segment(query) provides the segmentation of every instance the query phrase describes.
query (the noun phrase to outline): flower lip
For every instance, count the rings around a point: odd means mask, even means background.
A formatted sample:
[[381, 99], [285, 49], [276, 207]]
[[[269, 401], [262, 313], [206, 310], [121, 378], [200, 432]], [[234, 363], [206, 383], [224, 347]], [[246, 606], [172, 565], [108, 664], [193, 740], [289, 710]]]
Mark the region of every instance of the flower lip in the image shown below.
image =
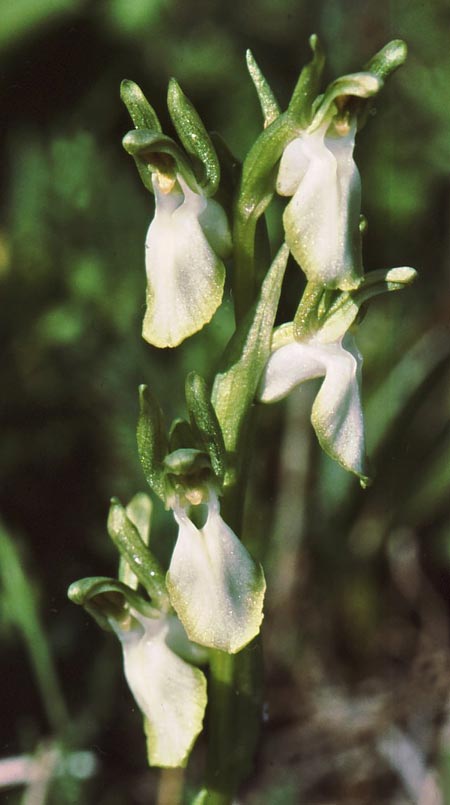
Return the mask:
[[274, 402], [283, 398], [298, 385], [308, 380], [324, 377], [313, 405], [311, 420], [320, 444], [324, 450], [344, 468], [358, 475], [363, 483], [367, 482], [364, 427], [360, 391], [362, 358], [351, 336], [348, 334], [334, 342], [322, 344], [317, 336], [303, 342], [292, 340], [275, 349], [269, 359], [259, 387], [258, 397], [261, 402]]
[[158, 348], [174, 347], [208, 323], [222, 300], [225, 272], [223, 264], [211, 245], [202, 227], [200, 216], [207, 210], [208, 201], [205, 196], [190, 189], [181, 174], [177, 174], [176, 183], [172, 185], [164, 179], [162, 190], [158, 176], [153, 178], [156, 205], [155, 214], [148, 231], [146, 241], [147, 307], [143, 325], [143, 338]]
[[187, 507], [179, 500], [174, 502], [173, 511], [179, 530], [167, 577], [167, 585], [171, 602], [190, 639], [198, 644], [235, 654], [254, 638], [261, 627], [265, 582], [262, 569], [251, 557], [241, 542], [221, 517], [218, 496], [211, 484], [208, 490], [206, 521], [200, 529], [194, 523], [188, 513]]

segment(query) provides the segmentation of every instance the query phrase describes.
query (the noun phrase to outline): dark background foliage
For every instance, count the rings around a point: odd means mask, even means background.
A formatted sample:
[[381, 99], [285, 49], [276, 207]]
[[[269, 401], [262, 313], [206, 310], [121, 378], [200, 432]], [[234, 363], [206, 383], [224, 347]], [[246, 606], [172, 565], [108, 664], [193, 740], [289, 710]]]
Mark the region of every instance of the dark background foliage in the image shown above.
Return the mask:
[[[241, 159], [261, 128], [258, 105], [245, 69], [244, 52], [250, 46], [284, 105], [308, 53], [308, 34], [318, 32], [327, 52], [326, 79], [359, 69], [389, 38], [403, 37], [411, 48], [408, 62], [390, 81], [377, 102], [376, 113], [359, 136], [356, 156], [363, 178], [363, 208], [370, 224], [365, 243], [365, 269], [413, 264], [421, 273], [416, 287], [373, 304], [357, 338], [365, 359], [364, 392], [369, 450], [376, 470], [375, 484], [366, 491], [319, 452], [308, 425], [311, 391], [302, 388], [284, 405], [261, 410], [247, 520], [253, 548], [265, 561], [269, 585], [265, 637], [269, 712], [261, 755], [246, 799], [251, 803], [410, 803], [437, 783], [450, 802], [447, 722], [450, 529], [449, 332], [450, 94], [447, 2], [351, 0], [243, 0], [238, 4], [209, 0], [40, 0], [3, 3], [0, 35], [2, 127], [0, 133], [2, 195], [0, 233], [2, 449], [0, 455], [0, 513], [4, 525], [1, 575], [2, 705], [0, 755], [45, 752], [43, 740], [58, 737], [69, 723], [73, 747], [91, 753], [78, 775], [62, 774], [42, 802], [114, 803], [175, 802], [176, 777], [147, 770], [139, 715], [122, 680], [119, 647], [65, 597], [69, 583], [80, 576], [115, 574], [117, 559], [104, 529], [109, 497], [114, 493], [126, 501], [144, 485], [134, 446], [138, 383], [151, 383], [170, 418], [183, 413], [183, 378], [191, 367], [210, 375], [231, 328], [230, 296], [211, 326], [174, 352], [150, 349], [140, 338], [144, 299], [143, 242], [153, 206], [120, 142], [131, 124], [117, 94], [121, 78], [133, 78], [144, 90], [171, 134], [164, 98], [169, 77], [175, 75], [211, 129], [219, 131]], [[161, 558], [168, 557], [174, 529], [165, 512], [155, 505], [154, 541]], [[394, 758], [406, 745], [422, 763], [420, 776]], [[17, 557], [6, 551], [11, 539], [27, 579], [24, 589], [15, 574]], [[10, 788], [4, 801], [25, 802], [22, 789]], [[281, 235], [275, 214], [269, 216], [275, 246]], [[292, 265], [288, 281], [295, 287], [299, 277]], [[56, 667], [57, 679], [51, 676], [48, 651]], [[201, 765], [201, 744], [193, 769]]]

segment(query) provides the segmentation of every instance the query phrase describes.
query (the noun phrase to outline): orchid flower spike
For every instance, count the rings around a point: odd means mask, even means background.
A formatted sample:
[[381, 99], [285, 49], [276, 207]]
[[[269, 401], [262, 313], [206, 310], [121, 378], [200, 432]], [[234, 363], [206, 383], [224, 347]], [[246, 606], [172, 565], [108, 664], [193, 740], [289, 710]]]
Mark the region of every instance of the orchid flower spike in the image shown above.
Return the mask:
[[199, 330], [210, 321], [221, 302], [225, 277], [225, 270], [222, 260], [231, 250], [231, 238], [225, 213], [218, 203], [191, 189], [181, 175], [169, 176], [156, 172], [151, 176], [155, 195], [155, 215], [149, 227], [146, 239], [147, 307], [143, 325], [143, 338], [156, 347], [174, 347]]
[[[324, 378], [313, 405], [311, 420], [321, 447], [344, 468], [356, 474], [365, 486], [368, 482], [366, 463], [364, 427], [360, 390], [362, 358], [351, 335], [347, 333], [331, 343], [323, 343], [320, 339], [320, 331], [310, 338], [300, 341], [294, 340], [292, 324], [288, 330], [286, 324], [282, 329], [282, 337], [278, 345], [275, 333], [274, 349], [267, 363], [259, 386], [258, 397], [261, 402], [270, 403], [285, 397], [297, 385], [315, 378]], [[290, 328], [292, 335], [287, 341], [286, 334]]]
[[263, 604], [265, 589], [265, 581], [262, 567], [254, 561], [239, 539], [221, 517], [218, 497], [211, 483], [194, 502], [206, 502], [206, 523], [199, 529], [189, 516], [189, 502], [178, 495], [172, 504], [175, 519], [179, 527], [178, 536], [171, 560], [166, 581], [171, 602], [190, 639], [201, 645], [221, 650], [233, 654], [239, 651], [258, 634], [263, 616]]
[[348, 101], [354, 97], [367, 98], [379, 90], [382, 84], [381, 80], [370, 73], [361, 73], [342, 78], [332, 84], [321, 100], [310, 125], [288, 144], [281, 158], [277, 181], [278, 194], [293, 197], [285, 210], [283, 218], [286, 242], [294, 257], [305, 273], [309, 281], [331, 288], [350, 290], [358, 287], [363, 271], [360, 227], [361, 185], [359, 172], [353, 158], [357, 121], [357, 117]]

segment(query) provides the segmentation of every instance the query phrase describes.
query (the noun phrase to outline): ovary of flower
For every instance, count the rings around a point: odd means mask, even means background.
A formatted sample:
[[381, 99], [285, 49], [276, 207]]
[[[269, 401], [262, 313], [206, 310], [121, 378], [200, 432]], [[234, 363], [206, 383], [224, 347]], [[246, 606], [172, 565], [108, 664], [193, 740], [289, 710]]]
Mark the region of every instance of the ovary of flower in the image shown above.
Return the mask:
[[[170, 637], [182, 628], [174, 616], [162, 615], [154, 619], [146, 617], [132, 608], [128, 624], [118, 622], [111, 618], [110, 623], [122, 644], [125, 676], [131, 691], [144, 717], [149, 761], [150, 765], [164, 767], [176, 767], [184, 765], [194, 742], [201, 730], [207, 698], [206, 691], [206, 681], [203, 673], [180, 657], [170, 646]], [[192, 656], [195, 662], [195, 651]]]
[[155, 214], [148, 231], [146, 241], [147, 307], [143, 325], [143, 338], [157, 347], [174, 347], [199, 330], [211, 319], [222, 299], [225, 271], [220, 257], [226, 256], [230, 248], [230, 236], [225, 214], [220, 206], [213, 200], [191, 190], [180, 175], [175, 178], [153, 174], [153, 183], [155, 194]]
[[167, 586], [172, 604], [190, 639], [201, 645], [231, 653], [237, 653], [258, 634], [263, 616], [263, 606], [265, 583], [262, 567], [254, 561], [242, 543], [221, 517], [218, 498], [213, 489], [208, 488], [207, 520], [202, 528], [197, 528], [188, 515], [186, 508], [177, 503], [173, 505], [174, 516], [179, 528], [178, 535], [167, 576]]
[[304, 132], [286, 147], [281, 160], [277, 181], [277, 191], [282, 195], [293, 196], [284, 213], [285, 239], [294, 257], [310, 281], [334, 288], [348, 290], [358, 287], [362, 274], [361, 237], [359, 229], [361, 198], [361, 183], [358, 169], [353, 159], [356, 122], [347, 118], [333, 121], [328, 117], [316, 130]]
[[315, 378], [324, 378], [313, 405], [311, 420], [322, 448], [342, 466], [358, 475], [362, 479], [366, 481], [364, 425], [360, 392], [362, 358], [351, 336], [347, 333], [343, 338], [331, 343], [321, 343], [317, 336], [302, 342], [293, 340], [275, 349], [268, 360], [258, 391], [259, 400], [267, 403], [274, 402], [284, 397], [297, 385]]

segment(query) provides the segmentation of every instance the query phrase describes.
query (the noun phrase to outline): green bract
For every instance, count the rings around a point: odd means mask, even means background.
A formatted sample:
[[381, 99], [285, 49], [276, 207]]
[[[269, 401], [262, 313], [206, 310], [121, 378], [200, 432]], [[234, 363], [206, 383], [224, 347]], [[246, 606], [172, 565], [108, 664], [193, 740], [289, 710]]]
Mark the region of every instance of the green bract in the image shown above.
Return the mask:
[[226, 449], [233, 455], [236, 451], [264, 366], [270, 354], [271, 337], [288, 257], [287, 246], [282, 246], [271, 266], [262, 285], [258, 299], [237, 330], [224, 355], [220, 369], [216, 376], [212, 393], [212, 400], [223, 435]]

